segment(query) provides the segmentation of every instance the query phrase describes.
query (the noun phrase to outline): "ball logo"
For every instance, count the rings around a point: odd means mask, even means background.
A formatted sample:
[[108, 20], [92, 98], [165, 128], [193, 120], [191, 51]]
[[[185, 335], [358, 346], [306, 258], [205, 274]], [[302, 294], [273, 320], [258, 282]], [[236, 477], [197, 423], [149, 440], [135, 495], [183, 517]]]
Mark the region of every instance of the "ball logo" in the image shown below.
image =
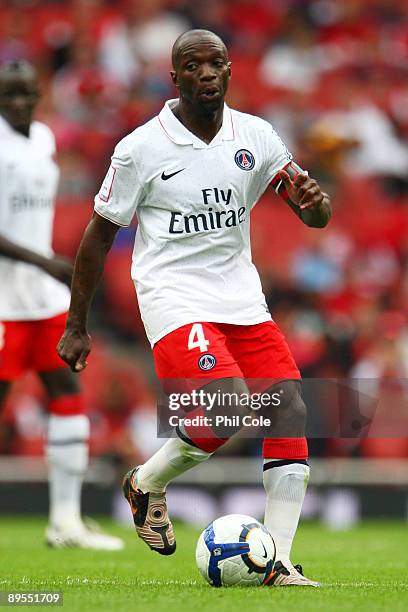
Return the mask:
[[241, 149], [236, 152], [235, 157], [235, 162], [242, 170], [249, 171], [253, 169], [255, 165], [255, 159], [253, 155], [250, 151], [245, 149]]
[[198, 361], [198, 364], [201, 370], [207, 371], [212, 369], [216, 364], [216, 359], [214, 355], [207, 353], [208, 354], [201, 355]]

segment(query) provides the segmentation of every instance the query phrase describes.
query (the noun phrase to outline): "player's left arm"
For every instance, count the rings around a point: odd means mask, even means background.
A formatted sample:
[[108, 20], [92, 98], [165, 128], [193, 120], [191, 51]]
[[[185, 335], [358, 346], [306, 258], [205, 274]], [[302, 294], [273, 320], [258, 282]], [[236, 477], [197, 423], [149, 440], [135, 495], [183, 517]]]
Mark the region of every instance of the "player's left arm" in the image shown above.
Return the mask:
[[277, 194], [281, 196], [295, 213], [307, 226], [317, 228], [324, 228], [328, 223], [331, 216], [330, 196], [322, 191], [317, 181], [311, 178], [306, 171], [303, 171], [295, 162], [291, 161], [282, 170], [278, 171], [271, 184]]

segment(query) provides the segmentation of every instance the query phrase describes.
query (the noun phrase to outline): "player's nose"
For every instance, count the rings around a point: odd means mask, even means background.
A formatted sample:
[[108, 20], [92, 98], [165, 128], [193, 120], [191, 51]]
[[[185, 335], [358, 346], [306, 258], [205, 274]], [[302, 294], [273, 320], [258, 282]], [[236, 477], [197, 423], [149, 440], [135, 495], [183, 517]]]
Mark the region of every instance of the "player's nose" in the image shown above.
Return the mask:
[[28, 102], [26, 96], [20, 95], [16, 95], [10, 100], [10, 104], [12, 108], [19, 111], [19, 110], [23, 110], [28, 106]]
[[203, 64], [201, 67], [199, 74], [199, 78], [203, 81], [212, 80], [216, 77], [216, 73], [214, 69], [211, 65], [212, 64]]

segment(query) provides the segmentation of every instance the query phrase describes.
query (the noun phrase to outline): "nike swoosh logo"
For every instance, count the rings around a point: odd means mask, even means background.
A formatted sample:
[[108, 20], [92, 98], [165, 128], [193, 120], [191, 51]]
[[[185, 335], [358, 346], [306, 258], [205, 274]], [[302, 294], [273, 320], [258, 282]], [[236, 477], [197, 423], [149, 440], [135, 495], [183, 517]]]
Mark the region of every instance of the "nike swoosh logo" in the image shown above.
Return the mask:
[[170, 179], [171, 178], [186, 169], [184, 168], [170, 174], [165, 174], [165, 172], [162, 173], [161, 178], [161, 179], [165, 181]]
[[261, 542], [264, 550], [264, 553], [263, 558], [267, 558], [267, 552], [265, 547], [263, 543], [264, 542]]

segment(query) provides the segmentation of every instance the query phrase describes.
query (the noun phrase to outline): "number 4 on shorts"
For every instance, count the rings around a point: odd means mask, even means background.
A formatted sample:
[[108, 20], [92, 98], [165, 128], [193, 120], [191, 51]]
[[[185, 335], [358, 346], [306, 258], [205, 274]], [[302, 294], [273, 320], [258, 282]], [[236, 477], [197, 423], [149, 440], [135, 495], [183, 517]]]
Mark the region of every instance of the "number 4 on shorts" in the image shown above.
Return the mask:
[[201, 323], [194, 323], [191, 328], [188, 341], [188, 350], [191, 350], [195, 348], [199, 348], [202, 353], [207, 351], [207, 348], [210, 343], [205, 337], [203, 327]]

